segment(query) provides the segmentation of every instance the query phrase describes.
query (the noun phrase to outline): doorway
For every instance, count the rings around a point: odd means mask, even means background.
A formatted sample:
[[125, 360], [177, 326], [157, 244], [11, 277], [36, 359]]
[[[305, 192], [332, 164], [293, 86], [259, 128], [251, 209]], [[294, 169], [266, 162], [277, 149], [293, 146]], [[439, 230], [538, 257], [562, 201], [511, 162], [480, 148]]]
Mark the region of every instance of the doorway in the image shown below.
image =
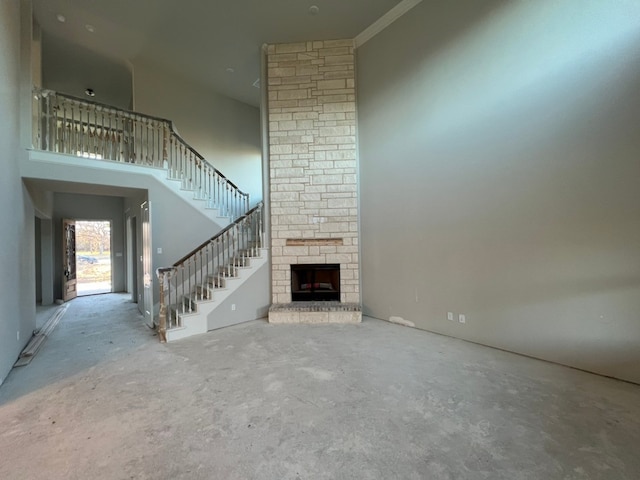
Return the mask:
[[41, 305], [43, 300], [42, 289], [42, 260], [41, 253], [42, 249], [41, 232], [41, 219], [35, 216], [35, 249], [34, 253], [35, 265], [35, 281], [36, 305]]
[[137, 222], [135, 216], [128, 216], [126, 224], [126, 253], [127, 257], [126, 262], [127, 275], [126, 280], [126, 291], [131, 294], [131, 301], [134, 303], [138, 303], [138, 275], [137, 271], [138, 259], [137, 246], [138, 242], [137, 237]]
[[75, 220], [75, 233], [76, 287], [78, 296], [111, 293], [112, 290], [111, 222], [102, 220], [98, 221]]

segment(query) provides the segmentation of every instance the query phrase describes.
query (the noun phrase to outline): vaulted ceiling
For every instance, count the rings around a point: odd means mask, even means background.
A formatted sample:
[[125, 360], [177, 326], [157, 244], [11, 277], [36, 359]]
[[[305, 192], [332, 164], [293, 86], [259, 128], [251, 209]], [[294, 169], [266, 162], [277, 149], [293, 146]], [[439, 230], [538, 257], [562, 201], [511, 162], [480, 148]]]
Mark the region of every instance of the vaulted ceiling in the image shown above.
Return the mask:
[[260, 96], [258, 88], [253, 85], [260, 75], [260, 48], [262, 44], [355, 37], [401, 1], [399, 0], [33, 0], [35, 19], [48, 36], [79, 44], [95, 52], [131, 62], [145, 62], [173, 72], [208, 86], [214, 90], [235, 99], [258, 106]]

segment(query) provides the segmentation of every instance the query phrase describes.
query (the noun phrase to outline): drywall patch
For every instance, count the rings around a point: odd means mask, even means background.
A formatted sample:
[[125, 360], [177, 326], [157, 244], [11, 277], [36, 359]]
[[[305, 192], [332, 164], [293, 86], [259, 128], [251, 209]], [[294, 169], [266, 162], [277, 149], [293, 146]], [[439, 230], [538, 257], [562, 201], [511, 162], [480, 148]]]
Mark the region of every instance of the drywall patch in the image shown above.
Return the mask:
[[411, 327], [415, 327], [414, 323], [401, 317], [397, 316], [390, 316], [389, 318], [389, 322], [405, 326]]

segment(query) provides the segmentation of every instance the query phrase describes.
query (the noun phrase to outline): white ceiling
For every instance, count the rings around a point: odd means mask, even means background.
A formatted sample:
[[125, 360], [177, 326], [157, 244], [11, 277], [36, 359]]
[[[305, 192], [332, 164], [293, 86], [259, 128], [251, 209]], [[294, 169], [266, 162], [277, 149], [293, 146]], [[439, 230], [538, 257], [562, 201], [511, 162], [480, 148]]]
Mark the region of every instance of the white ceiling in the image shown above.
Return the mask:
[[[82, 45], [97, 52], [136, 63], [141, 62], [153, 64], [204, 84], [220, 93], [252, 105], [259, 105], [260, 91], [252, 85], [260, 74], [260, 48], [262, 44], [355, 37], [401, 1], [399, 0], [33, 0], [34, 15], [44, 32]], [[313, 16], [308, 9], [315, 4], [320, 11]], [[63, 24], [56, 19], [57, 14], [63, 14], [67, 19]], [[89, 33], [85, 25], [92, 25], [96, 31]]]

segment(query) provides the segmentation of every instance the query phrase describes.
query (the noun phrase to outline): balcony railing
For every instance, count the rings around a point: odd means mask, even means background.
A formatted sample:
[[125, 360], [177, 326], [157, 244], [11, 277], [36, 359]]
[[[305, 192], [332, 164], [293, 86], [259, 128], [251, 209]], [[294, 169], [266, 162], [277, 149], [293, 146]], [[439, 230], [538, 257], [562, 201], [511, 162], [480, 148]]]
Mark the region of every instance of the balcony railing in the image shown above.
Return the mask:
[[237, 186], [209, 163], [177, 134], [171, 121], [98, 103], [85, 100], [48, 90], [34, 90], [34, 149], [95, 159], [166, 169], [168, 178], [181, 181], [181, 188], [193, 191], [195, 198], [205, 201], [208, 208], [217, 208], [222, 216], [228, 216], [233, 220], [245, 214], [249, 208], [249, 195], [239, 190]]
[[182, 315], [191, 313], [197, 308], [195, 302], [212, 299], [215, 289], [224, 287], [225, 279], [238, 276], [238, 268], [249, 266], [250, 258], [259, 256], [264, 241], [263, 204], [258, 205], [170, 267], [156, 269], [160, 287], [160, 306], [158, 332], [161, 341], [165, 342], [167, 329], [182, 327]]

